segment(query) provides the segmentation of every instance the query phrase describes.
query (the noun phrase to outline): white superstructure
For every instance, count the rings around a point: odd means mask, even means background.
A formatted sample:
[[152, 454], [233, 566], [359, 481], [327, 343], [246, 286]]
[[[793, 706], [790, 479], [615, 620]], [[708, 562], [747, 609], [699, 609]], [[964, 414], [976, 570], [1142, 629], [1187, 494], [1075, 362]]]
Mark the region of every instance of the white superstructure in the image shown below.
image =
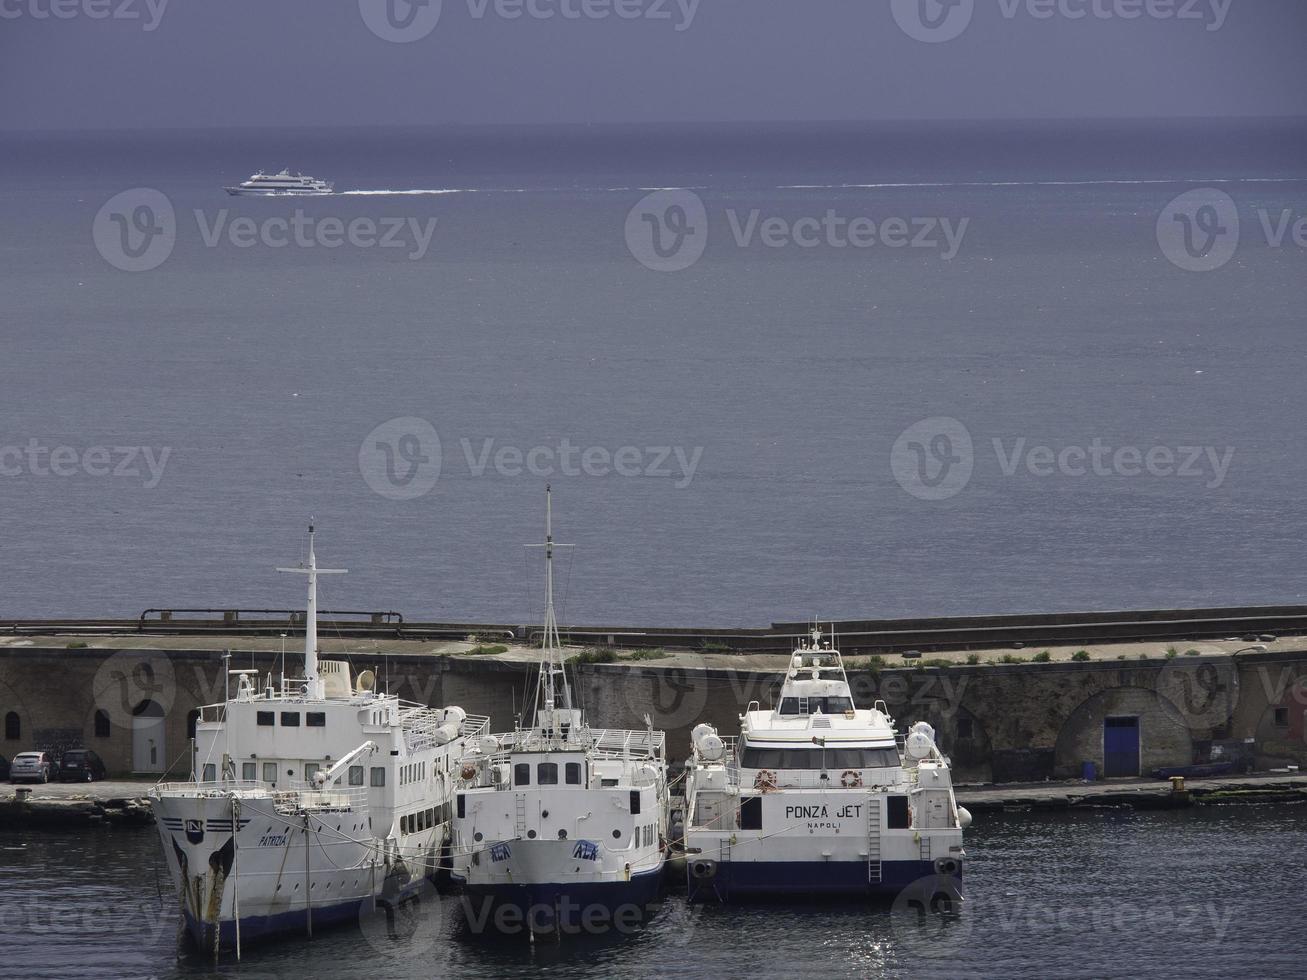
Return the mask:
[[954, 798], [948, 761], [936, 747], [933, 730], [924, 721], [913, 725], [901, 747], [883, 701], [866, 710], [855, 706], [840, 653], [815, 630], [793, 653], [777, 704], [768, 710], [753, 702], [741, 719], [740, 737], [722, 737], [707, 723], [694, 728], [686, 781], [685, 842], [688, 885], [691, 899], [727, 901], [768, 896], [818, 897], [892, 895], [923, 879], [938, 883], [929, 893], [952, 902], [958, 895], [964, 856], [961, 831], [971, 819]]
[[334, 187], [332, 183], [300, 174], [292, 174], [286, 169], [271, 175], [258, 172], [238, 185], [225, 187], [227, 193], [234, 196], [300, 196], [327, 195], [333, 193]]
[[288, 570], [308, 575], [304, 677], [274, 679], [246, 669], [228, 672], [237, 689], [225, 702], [203, 707], [196, 724], [193, 779], [156, 785], [151, 792], [152, 806], [187, 930], [205, 952], [240, 948], [241, 943], [279, 932], [305, 934], [334, 922], [357, 919], [379, 901], [400, 900], [437, 873], [448, 845], [453, 787], [469, 739], [483, 735], [488, 719], [468, 716], [459, 708], [434, 709], [377, 692], [372, 670], [352, 679], [349, 662], [317, 659], [317, 576], [337, 572], [317, 567], [311, 526], [307, 566]]
[[649, 727], [642, 731], [593, 730], [572, 697], [564, 669], [553, 600], [553, 542], [550, 510], [547, 502], [546, 541], [546, 612], [540, 668], [531, 724], [489, 741], [467, 756], [461, 773], [465, 780], [456, 793], [454, 879], [464, 884], [469, 923], [473, 928], [536, 934], [605, 931], [638, 921], [645, 907], [656, 897], [666, 857], [667, 784], [664, 734]]

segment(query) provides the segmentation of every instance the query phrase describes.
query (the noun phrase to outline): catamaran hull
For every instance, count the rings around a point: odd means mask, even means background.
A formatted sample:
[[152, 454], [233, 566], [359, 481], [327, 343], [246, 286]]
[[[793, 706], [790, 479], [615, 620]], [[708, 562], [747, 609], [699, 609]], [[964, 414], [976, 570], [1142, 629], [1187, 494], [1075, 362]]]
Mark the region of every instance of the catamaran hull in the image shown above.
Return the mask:
[[687, 861], [687, 894], [691, 901], [727, 903], [767, 900], [834, 899], [894, 899], [906, 888], [921, 882], [936, 884], [941, 892], [960, 894], [962, 883], [961, 867], [953, 874], [941, 874], [933, 861], [887, 861], [881, 863], [879, 881], [870, 880], [867, 861], [780, 861], [764, 862], [742, 861], [715, 862], [691, 856]]
[[281, 190], [261, 189], [234, 187], [227, 187], [223, 189], [231, 196], [254, 196], [273, 197], [296, 196], [329, 196], [334, 194], [334, 188]]

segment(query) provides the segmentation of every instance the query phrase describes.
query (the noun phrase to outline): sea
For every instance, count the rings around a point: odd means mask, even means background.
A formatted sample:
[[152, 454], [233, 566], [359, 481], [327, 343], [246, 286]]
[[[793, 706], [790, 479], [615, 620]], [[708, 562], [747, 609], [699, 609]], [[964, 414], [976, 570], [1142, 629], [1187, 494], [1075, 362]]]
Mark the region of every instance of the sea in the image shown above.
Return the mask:
[[[540, 615], [539, 554], [522, 547], [543, 537], [545, 486], [552, 485], [556, 539], [570, 544], [559, 579], [563, 622], [674, 626], [757, 626], [780, 621], [1302, 602], [1307, 388], [1307, 126], [1295, 120], [949, 123], [0, 133], [0, 608], [13, 618], [132, 617], [146, 609], [299, 608], [302, 583], [272, 571], [304, 556], [307, 524], [317, 523], [319, 560], [351, 572], [324, 584], [324, 609], [399, 612], [409, 619], [526, 622]], [[229, 196], [223, 188], [283, 167], [334, 182], [331, 195], [287, 198]]]
[[495, 978], [675, 978], [772, 976], [807, 978], [901, 977], [1041, 980], [1045, 977], [1124, 978], [1147, 976], [1301, 978], [1307, 943], [1300, 925], [1301, 855], [1307, 842], [1307, 810], [1301, 804], [1258, 807], [1231, 806], [1160, 812], [1117, 809], [981, 814], [968, 834], [965, 897], [960, 913], [926, 920], [893, 904], [699, 906], [671, 887], [648, 922], [617, 934], [569, 936], [551, 943], [474, 932], [458, 896], [432, 894], [388, 923], [382, 913], [364, 912], [357, 923], [244, 948], [215, 962], [178, 937], [177, 910], [156, 832], [151, 829], [86, 833], [0, 833], [0, 976], [30, 978], [323, 978], [385, 977], [406, 980], [434, 977]]

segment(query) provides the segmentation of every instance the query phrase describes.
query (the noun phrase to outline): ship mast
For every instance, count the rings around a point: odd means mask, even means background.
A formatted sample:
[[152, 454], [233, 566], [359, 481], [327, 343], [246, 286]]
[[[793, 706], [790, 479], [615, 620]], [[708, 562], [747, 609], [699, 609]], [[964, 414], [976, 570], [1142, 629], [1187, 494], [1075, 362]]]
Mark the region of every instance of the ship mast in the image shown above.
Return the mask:
[[546, 537], [543, 545], [531, 545], [527, 547], [543, 547], [545, 552], [546, 574], [546, 598], [541, 660], [533, 728], [541, 721], [540, 712], [542, 708], [551, 716], [558, 703], [558, 698], [561, 691], [562, 707], [570, 711], [572, 704], [570, 689], [561, 657], [561, 643], [555, 614], [553, 562], [555, 548], [572, 546], [554, 542], [552, 532], [552, 498], [551, 487], [546, 486]]
[[306, 698], [310, 700], [322, 700], [324, 696], [324, 687], [318, 674], [317, 659], [318, 648], [317, 637], [317, 579], [318, 575], [345, 574], [347, 569], [323, 569], [317, 567], [314, 546], [315, 526], [309, 523], [309, 549], [307, 563], [295, 568], [278, 568], [277, 571], [298, 574], [304, 574], [308, 576], [307, 595], [304, 673], [306, 684]]

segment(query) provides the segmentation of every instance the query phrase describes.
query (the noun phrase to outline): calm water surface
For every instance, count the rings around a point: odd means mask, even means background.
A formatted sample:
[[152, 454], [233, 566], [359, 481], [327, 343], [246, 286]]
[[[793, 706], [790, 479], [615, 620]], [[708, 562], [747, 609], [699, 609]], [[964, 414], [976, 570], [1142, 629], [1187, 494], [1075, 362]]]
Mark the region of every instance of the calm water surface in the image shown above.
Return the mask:
[[[1307, 137], [1291, 124], [1082, 125], [1067, 127], [729, 127], [547, 130], [263, 131], [0, 137], [0, 446], [139, 447], [172, 451], [161, 479], [20, 473], [0, 477], [7, 528], [0, 594], [8, 616], [134, 616], [147, 607], [297, 607], [300, 587], [270, 570], [301, 555], [306, 517], [319, 517], [321, 558], [352, 572], [324, 589], [324, 608], [397, 609], [412, 618], [533, 622], [539, 573], [524, 566], [520, 544], [538, 538], [543, 484], [554, 479], [559, 539], [578, 544], [563, 620], [661, 625], [755, 625], [777, 620], [1275, 602], [1301, 600], [1302, 487], [1307, 475], [1303, 249], [1267, 246], [1257, 214], [1303, 216]], [[968, 229], [953, 259], [932, 248], [737, 247], [730, 222], [772, 218], [947, 219]], [[300, 208], [312, 221], [397, 218], [438, 225], [420, 261], [401, 248], [239, 247], [224, 235], [210, 248], [199, 223], [285, 219]], [[1234, 450], [1228, 471], [1187, 476], [1041, 477], [1003, 462], [1021, 447], [1089, 447], [1096, 438], [1109, 447]], [[1235, 258], [1212, 274], [1177, 269], [1158, 248], [1157, 219], [1176, 194], [1215, 182], [1236, 200], [1245, 232]], [[707, 250], [692, 268], [664, 274], [638, 264], [624, 239], [628, 214], [650, 187], [696, 188], [710, 217]], [[111, 196], [141, 186], [169, 197], [181, 229], [170, 258], [150, 272], [119, 272], [97, 254], [90, 229]], [[976, 449], [970, 485], [941, 503], [910, 497], [891, 473], [892, 447], [911, 424], [943, 415], [965, 424]], [[426, 419], [440, 438], [442, 469], [430, 493], [407, 501], [376, 494], [360, 474], [360, 449], [377, 426], [402, 416]], [[569, 476], [478, 464], [485, 454], [563, 445], [600, 450], [678, 448], [698, 462], [691, 479], [646, 454], [641, 475]], [[286, 201], [227, 197], [223, 185], [284, 164], [368, 193]]]
[[471, 938], [454, 898], [427, 902], [417, 917], [401, 920], [399, 941], [387, 938], [384, 918], [376, 916], [307, 941], [298, 938], [246, 951], [243, 962], [214, 966], [194, 953], [176, 954], [177, 923], [154, 831], [90, 834], [0, 834], [0, 974], [14, 977], [339, 978], [515, 977], [633, 978], [768, 975], [814, 977], [1129, 977], [1152, 976], [1300, 978], [1307, 953], [1300, 903], [1307, 839], [1307, 807], [1219, 808], [1149, 814], [1110, 809], [1061, 814], [1006, 814], [981, 817], [969, 834], [968, 907], [959, 919], [944, 924], [911, 920], [890, 908], [804, 907], [698, 908], [673, 894], [647, 928], [620, 940], [574, 940], [555, 946]]

